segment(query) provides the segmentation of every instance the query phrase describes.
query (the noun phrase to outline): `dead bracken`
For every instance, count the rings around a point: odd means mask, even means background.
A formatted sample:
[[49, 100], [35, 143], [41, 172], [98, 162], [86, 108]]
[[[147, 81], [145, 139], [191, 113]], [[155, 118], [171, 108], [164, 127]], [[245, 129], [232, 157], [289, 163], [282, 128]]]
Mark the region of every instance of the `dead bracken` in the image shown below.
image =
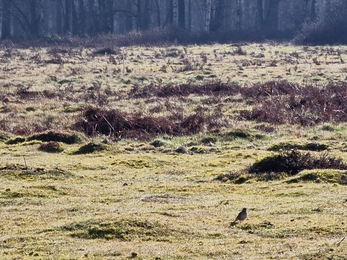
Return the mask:
[[115, 137], [116, 139], [127, 138], [135, 138], [140, 140], [144, 140], [161, 135], [169, 135], [178, 136], [195, 134], [207, 129], [211, 129], [222, 125], [215, 121], [215, 117], [212, 115], [206, 115], [202, 109], [198, 108], [195, 113], [177, 121], [172, 121], [163, 117], [142, 116], [138, 114], [130, 114], [116, 110], [106, 110], [98, 108], [89, 107], [83, 112], [84, 119], [76, 122], [72, 127], [76, 130], [83, 131], [88, 136], [92, 136], [98, 134], [109, 135]]

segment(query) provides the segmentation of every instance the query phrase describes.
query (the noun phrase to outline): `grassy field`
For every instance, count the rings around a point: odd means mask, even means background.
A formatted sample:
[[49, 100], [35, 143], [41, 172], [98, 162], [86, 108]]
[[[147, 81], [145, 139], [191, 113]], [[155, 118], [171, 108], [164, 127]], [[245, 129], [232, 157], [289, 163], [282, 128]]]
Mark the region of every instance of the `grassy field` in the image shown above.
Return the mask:
[[[191, 93], [180, 95], [170, 86], [195, 86], [207, 89], [208, 84], [236, 84], [246, 89], [266, 89], [268, 82], [286, 80], [296, 86], [314, 86], [322, 90], [327, 84], [347, 81], [347, 46], [298, 46], [270, 43], [265, 44], [189, 46], [103, 48], [99, 49], [56, 47], [27, 49], [5, 48], [0, 49], [0, 97], [2, 101], [0, 108], [0, 259], [276, 259], [345, 259], [347, 252], [345, 237], [346, 233], [347, 183], [347, 172], [345, 168], [319, 169], [304, 169], [293, 175], [282, 173], [258, 175], [250, 172], [250, 167], [264, 158], [278, 154], [289, 147], [317, 157], [331, 156], [347, 163], [347, 120], [316, 120], [311, 114], [309, 124], [299, 124], [291, 117], [275, 124], [269, 121], [250, 120], [240, 116], [242, 110], [252, 111], [264, 98], [247, 98], [243, 92], [235, 94]], [[196, 123], [199, 129], [188, 134], [161, 133], [149, 136], [132, 131], [133, 137], [125, 138], [121, 133], [106, 135], [98, 133], [98, 125], [93, 125], [96, 131], [87, 137], [75, 122], [86, 121], [85, 112], [89, 106], [107, 111], [118, 110], [128, 120], [142, 119], [159, 124], [161, 118], [167, 118], [183, 127], [183, 122]], [[244, 206], [248, 209], [248, 219], [238, 225], [229, 225]], [[73, 141], [55, 140], [60, 133], [66, 134]], [[36, 134], [51, 131], [50, 139]], [[158, 92], [164, 89], [168, 90], [163, 97]], [[276, 96], [265, 92], [275, 101]]]

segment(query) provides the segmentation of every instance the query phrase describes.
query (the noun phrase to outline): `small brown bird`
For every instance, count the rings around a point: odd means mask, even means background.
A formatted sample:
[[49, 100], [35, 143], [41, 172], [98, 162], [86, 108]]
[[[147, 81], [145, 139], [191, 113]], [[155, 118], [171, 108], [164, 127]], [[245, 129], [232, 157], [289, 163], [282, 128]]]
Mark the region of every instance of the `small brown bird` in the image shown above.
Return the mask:
[[240, 222], [244, 221], [247, 217], [247, 208], [243, 208], [241, 212], [237, 215], [236, 219], [230, 224], [232, 225], [236, 225], [237, 221]]

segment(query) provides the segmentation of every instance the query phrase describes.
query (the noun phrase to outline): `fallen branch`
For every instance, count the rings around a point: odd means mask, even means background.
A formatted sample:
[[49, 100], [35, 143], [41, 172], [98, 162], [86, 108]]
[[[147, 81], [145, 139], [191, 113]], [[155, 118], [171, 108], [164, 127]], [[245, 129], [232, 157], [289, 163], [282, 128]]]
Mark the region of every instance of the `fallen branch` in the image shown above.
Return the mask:
[[337, 243], [337, 247], [338, 246], [344, 241], [346, 237], [345, 236]]

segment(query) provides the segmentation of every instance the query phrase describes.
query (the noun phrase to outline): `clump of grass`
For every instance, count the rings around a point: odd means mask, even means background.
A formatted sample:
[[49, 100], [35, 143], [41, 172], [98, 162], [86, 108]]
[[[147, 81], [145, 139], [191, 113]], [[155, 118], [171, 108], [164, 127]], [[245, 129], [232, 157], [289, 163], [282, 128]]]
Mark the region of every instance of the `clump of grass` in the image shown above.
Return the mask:
[[13, 137], [15, 138], [11, 138], [4, 142], [7, 144], [11, 144], [9, 145], [15, 144], [22, 143], [26, 141], [26, 138], [22, 137]]
[[225, 182], [229, 181], [236, 184], [240, 184], [244, 183], [251, 178], [250, 174], [246, 173], [248, 172], [237, 171], [235, 172], [224, 173], [217, 176], [214, 180]]
[[319, 151], [323, 151], [328, 149], [328, 146], [324, 144], [315, 143], [309, 142], [311, 143], [302, 144], [284, 143], [275, 144], [268, 148], [269, 151], [273, 151], [290, 150], [300, 150]]
[[237, 129], [230, 131], [225, 134], [225, 137], [230, 140], [233, 140], [237, 138], [246, 139], [252, 139], [252, 135], [246, 130], [240, 129]]
[[296, 176], [286, 181], [288, 183], [310, 182], [314, 182], [321, 183], [319, 182], [337, 183], [343, 185], [347, 185], [347, 173], [346, 171], [338, 170], [304, 170]]
[[204, 154], [214, 152], [215, 150], [216, 149], [212, 147], [208, 148], [204, 147], [206, 146], [192, 146], [189, 150], [190, 153], [200, 154]]
[[205, 137], [201, 139], [201, 143], [206, 144], [216, 143], [218, 141], [217, 137], [212, 136], [210, 137]]
[[282, 173], [269, 172], [258, 174], [257, 175], [244, 171], [235, 171], [237, 172], [224, 173], [219, 175], [214, 179], [223, 182], [228, 182], [236, 184], [242, 184], [247, 182], [258, 181], [270, 181], [283, 179], [289, 176], [287, 174], [282, 172]]
[[231, 130], [221, 134], [221, 137], [228, 141], [232, 141], [236, 139], [243, 139], [251, 141], [258, 139], [263, 139], [266, 137], [262, 134], [256, 133], [252, 133], [252, 132], [246, 129], [234, 129], [232, 130]]
[[31, 112], [36, 111], [36, 108], [34, 107], [27, 107], [24, 109], [28, 112]]
[[158, 148], [159, 147], [165, 146], [165, 142], [162, 141], [157, 139], [158, 140], [154, 140], [154, 141], [150, 143], [151, 145]]
[[22, 165], [18, 164], [7, 164], [7, 165], [0, 167], [0, 173], [1, 175], [11, 179], [14, 178], [26, 179], [30, 180], [37, 179], [37, 178], [41, 180], [46, 179], [60, 179], [70, 177], [73, 175], [71, 173], [65, 170], [58, 168], [48, 169], [41, 167], [37, 167], [35, 168]]
[[330, 157], [327, 153], [323, 153], [318, 157], [313, 156], [310, 152], [305, 153], [301, 153], [296, 150], [286, 151], [275, 155], [266, 157], [250, 166], [249, 171], [251, 173], [261, 174], [268, 173], [285, 173], [289, 175], [295, 175], [301, 171], [307, 169], [339, 169], [343, 170], [347, 169], [347, 165], [343, 163], [342, 159], [338, 158]]
[[232, 172], [225, 174], [221, 174], [214, 179], [223, 182], [229, 181], [236, 184], [240, 184], [254, 179], [258, 181], [280, 180], [297, 174], [302, 171], [306, 170], [321, 169], [332, 169], [334, 170], [324, 171], [326, 176], [321, 176], [316, 172], [309, 172], [299, 176], [299, 177], [289, 180], [290, 183], [308, 180], [322, 180], [347, 185], [347, 175], [345, 170], [347, 170], [347, 165], [342, 162], [343, 159], [331, 157], [326, 153], [323, 152], [319, 157], [315, 157], [308, 152], [306, 153], [301, 153], [296, 150], [290, 151], [283, 151], [279, 154], [266, 157], [250, 166], [247, 172], [246, 170], [236, 172]]
[[320, 128], [324, 131], [326, 131], [333, 132], [337, 130], [336, 126], [334, 126], [330, 124], [325, 124]]
[[144, 241], [151, 240], [163, 241], [164, 240], [169, 240], [171, 236], [179, 234], [173, 230], [171, 230], [157, 222], [152, 222], [135, 219], [121, 219], [112, 221], [104, 220], [91, 220], [83, 222], [77, 223], [72, 223], [64, 225], [60, 230], [71, 232], [70, 235], [73, 237], [77, 237], [83, 239], [99, 239], [128, 241], [137, 240], [139, 239]]
[[77, 112], [82, 110], [82, 108], [78, 106], [74, 105], [68, 105], [70, 106], [66, 106], [63, 108], [63, 112], [68, 113], [72, 113]]
[[20, 189], [17, 191], [13, 191], [10, 189], [5, 190], [5, 193], [2, 194], [2, 198], [7, 199], [9, 204], [10, 203], [16, 203], [14, 199], [23, 198], [33, 197], [40, 198], [48, 198], [55, 197], [68, 194], [64, 191], [59, 189], [52, 185], [39, 185], [35, 186], [30, 186], [30, 189]]
[[47, 142], [40, 145], [38, 149], [41, 151], [52, 153], [59, 153], [63, 151], [64, 150], [59, 143], [60, 142], [51, 141], [49, 142]]
[[235, 50], [233, 50], [232, 54], [235, 55], [247, 55], [247, 52], [242, 49], [242, 46], [239, 45]]
[[47, 142], [53, 141], [58, 142], [62, 142], [68, 144], [73, 144], [80, 143], [82, 139], [81, 138], [78, 134], [75, 133], [65, 132], [48, 131], [42, 133], [34, 134], [28, 137], [28, 141], [35, 140], [39, 140]]
[[175, 151], [175, 152], [183, 154], [188, 154], [189, 152], [187, 148], [188, 147], [182, 146], [178, 147]]
[[82, 146], [76, 151], [72, 154], [86, 154], [95, 152], [99, 151], [103, 151], [107, 149], [107, 146], [103, 144], [98, 144], [90, 142], [91, 143], [86, 144]]
[[10, 139], [11, 138], [11, 134], [7, 132], [0, 130], [0, 141], [6, 141]]
[[276, 131], [276, 128], [274, 126], [270, 125], [260, 124], [261, 125], [256, 125], [255, 128], [256, 129], [266, 133], [271, 133]]

